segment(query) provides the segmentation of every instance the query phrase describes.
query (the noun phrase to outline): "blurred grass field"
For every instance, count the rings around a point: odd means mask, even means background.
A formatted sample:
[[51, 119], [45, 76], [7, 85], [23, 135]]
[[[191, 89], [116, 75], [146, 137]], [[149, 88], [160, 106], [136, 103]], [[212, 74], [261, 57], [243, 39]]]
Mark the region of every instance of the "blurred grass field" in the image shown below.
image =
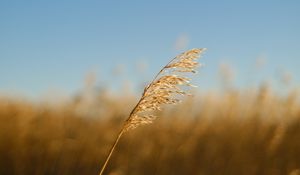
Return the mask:
[[[262, 86], [260, 88], [249, 90], [227, 90], [222, 93], [211, 92], [199, 93], [196, 97], [188, 99], [181, 105], [168, 108], [159, 114], [159, 118], [155, 124], [144, 126], [125, 134], [112, 157], [105, 174], [118, 175], [129, 175], [179, 174], [204, 175], [227, 174], [251, 175], [255, 174], [274, 175], [295, 175], [300, 174], [300, 111], [299, 96], [297, 91], [291, 91], [284, 95], [275, 94], [270, 87]], [[0, 98], [0, 175], [24, 174], [37, 175], [97, 174], [112, 143], [128, 114], [136, 102], [137, 97], [126, 95], [113, 96], [102, 90], [93, 92], [93, 101], [86, 97], [85, 93], [80, 93], [75, 97], [57, 105], [52, 105], [46, 102], [38, 103], [23, 99], [4, 97]]]

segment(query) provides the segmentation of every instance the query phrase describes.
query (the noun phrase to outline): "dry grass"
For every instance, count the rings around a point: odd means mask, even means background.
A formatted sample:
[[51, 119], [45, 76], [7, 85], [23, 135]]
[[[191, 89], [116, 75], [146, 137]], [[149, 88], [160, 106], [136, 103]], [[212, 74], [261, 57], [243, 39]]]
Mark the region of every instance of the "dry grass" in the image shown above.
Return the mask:
[[[196, 98], [190, 99], [175, 108], [170, 108], [159, 113], [160, 118], [156, 122], [156, 124], [138, 128], [126, 134], [119, 144], [107, 168], [107, 173], [117, 175], [128, 174], [132, 175], [149, 174], [201, 174], [205, 175], [226, 174], [250, 175], [254, 174], [275, 175], [287, 174], [294, 175], [300, 172], [300, 115], [299, 94], [292, 92], [283, 97], [275, 94], [268, 88], [263, 87], [257, 90], [247, 91], [232, 91], [219, 95], [212, 93], [203, 94]], [[103, 91], [98, 91], [94, 102], [99, 108], [90, 107], [84, 108], [84, 98], [80, 96], [58, 107], [53, 107], [43, 103], [35, 104], [31, 102], [13, 99], [0, 99], [0, 174], [52, 175], [57, 174], [65, 175], [98, 174], [99, 161], [104, 160], [110, 145], [113, 141], [116, 128], [120, 128], [123, 120], [129, 112], [135, 100], [130, 98], [105, 96]]]
[[[39, 103], [13, 98], [0, 98], [0, 175], [21, 175], [68, 175], [97, 174], [99, 170], [99, 163], [106, 159], [107, 153], [116, 135], [116, 128], [122, 128], [121, 133], [137, 127], [142, 124], [151, 123], [155, 117], [149, 115], [160, 116], [155, 125], [141, 127], [127, 133], [119, 143], [118, 147], [106, 169], [107, 174], [116, 175], [190, 174], [209, 175], [221, 174], [235, 175], [233, 174], [246, 175], [260, 174], [269, 175], [298, 175], [300, 171], [300, 97], [297, 91], [290, 91], [285, 96], [274, 93], [270, 87], [262, 86], [257, 89], [237, 90], [226, 80], [223, 93], [210, 92], [200, 93], [194, 98], [189, 98], [175, 108], [169, 107], [162, 111], [157, 110], [164, 104], [178, 103], [178, 96], [187, 94], [178, 88], [179, 84], [188, 85], [188, 79], [180, 75], [169, 76], [179, 72], [193, 72], [197, 64], [193, 60], [202, 50], [194, 50], [190, 62], [180, 62], [181, 58], [186, 58], [185, 53], [171, 61], [145, 89], [139, 102], [135, 106], [136, 98], [129, 96], [111, 96], [106, 89], [97, 89], [89, 88], [90, 92], [85, 91], [68, 101], [54, 106], [46, 102]], [[129, 118], [123, 123], [130, 113]], [[171, 69], [174, 71], [164, 72]]]
[[200, 65], [197, 61], [201, 53], [206, 49], [191, 49], [191, 50], [184, 52], [173, 59], [165, 66], [160, 70], [151, 83], [144, 88], [144, 91], [140, 99], [129, 115], [110, 150], [108, 155], [100, 171], [99, 175], [102, 175], [114, 150], [120, 139], [123, 134], [128, 131], [134, 129], [140, 125], [152, 123], [156, 116], [152, 114], [154, 110], [155, 111], [161, 111], [161, 106], [169, 104], [178, 104], [181, 100], [176, 96], [181, 95], [188, 95], [187, 93], [181, 90], [181, 86], [192, 86], [190, 83], [190, 79], [181, 75], [177, 75], [180, 73], [196, 73], [196, 68]]

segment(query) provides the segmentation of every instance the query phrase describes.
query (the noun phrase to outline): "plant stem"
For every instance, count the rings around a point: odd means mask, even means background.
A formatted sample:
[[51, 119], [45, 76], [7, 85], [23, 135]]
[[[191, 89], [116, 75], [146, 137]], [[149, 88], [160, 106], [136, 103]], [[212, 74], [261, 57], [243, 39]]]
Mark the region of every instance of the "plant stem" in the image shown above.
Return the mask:
[[103, 165], [99, 174], [100, 175], [102, 175], [107, 165], [108, 161], [109, 161], [112, 154], [116, 146], [124, 131], [123, 128], [122, 129], [119, 134], [110, 150], [110, 151], [105, 161], [104, 165]]

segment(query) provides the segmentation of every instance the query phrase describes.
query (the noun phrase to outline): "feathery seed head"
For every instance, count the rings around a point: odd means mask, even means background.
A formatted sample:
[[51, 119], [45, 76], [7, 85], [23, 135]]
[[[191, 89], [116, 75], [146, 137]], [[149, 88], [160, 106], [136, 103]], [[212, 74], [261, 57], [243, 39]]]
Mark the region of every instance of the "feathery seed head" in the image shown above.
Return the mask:
[[181, 86], [187, 86], [196, 87], [190, 84], [190, 79], [177, 74], [184, 73], [194, 73], [198, 72], [194, 69], [202, 65], [197, 62], [197, 59], [201, 56], [199, 55], [207, 49], [203, 48], [199, 49], [192, 49], [181, 54], [177, 56], [172, 60], [159, 72], [155, 78], [145, 89], [140, 100], [132, 111], [130, 115], [126, 121], [123, 128], [125, 132], [126, 131], [136, 128], [140, 125], [152, 123], [156, 116], [147, 113], [154, 111], [161, 110], [162, 105], [169, 104], [177, 104], [182, 100], [175, 98], [179, 95], [191, 95], [181, 90]]

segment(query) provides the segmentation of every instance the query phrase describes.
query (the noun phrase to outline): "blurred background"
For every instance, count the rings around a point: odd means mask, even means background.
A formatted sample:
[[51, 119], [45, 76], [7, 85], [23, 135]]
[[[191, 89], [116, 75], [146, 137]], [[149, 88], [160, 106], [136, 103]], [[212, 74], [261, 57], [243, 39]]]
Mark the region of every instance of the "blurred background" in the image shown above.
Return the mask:
[[120, 128], [139, 98], [143, 88], [168, 61], [185, 50], [193, 48], [209, 48], [199, 61], [204, 65], [196, 75], [192, 76], [194, 84], [199, 87], [193, 90], [194, 97], [186, 99], [182, 104], [168, 108], [158, 113], [159, 119], [152, 125], [141, 127], [124, 135], [116, 149], [105, 173], [110, 175], [171, 174], [195, 174], [199, 175], [234, 174], [300, 175], [300, 72], [300, 2], [295, 0], [284, 1], [274, 0], [244, 2], [232, 0], [228, 1], [153, 1], [149, 2], [133, 1], [72, 1], [68, 0], [38, 1], [13, 1], [1, 0], [0, 5], [0, 175], [25, 174], [36, 175], [97, 174]]

